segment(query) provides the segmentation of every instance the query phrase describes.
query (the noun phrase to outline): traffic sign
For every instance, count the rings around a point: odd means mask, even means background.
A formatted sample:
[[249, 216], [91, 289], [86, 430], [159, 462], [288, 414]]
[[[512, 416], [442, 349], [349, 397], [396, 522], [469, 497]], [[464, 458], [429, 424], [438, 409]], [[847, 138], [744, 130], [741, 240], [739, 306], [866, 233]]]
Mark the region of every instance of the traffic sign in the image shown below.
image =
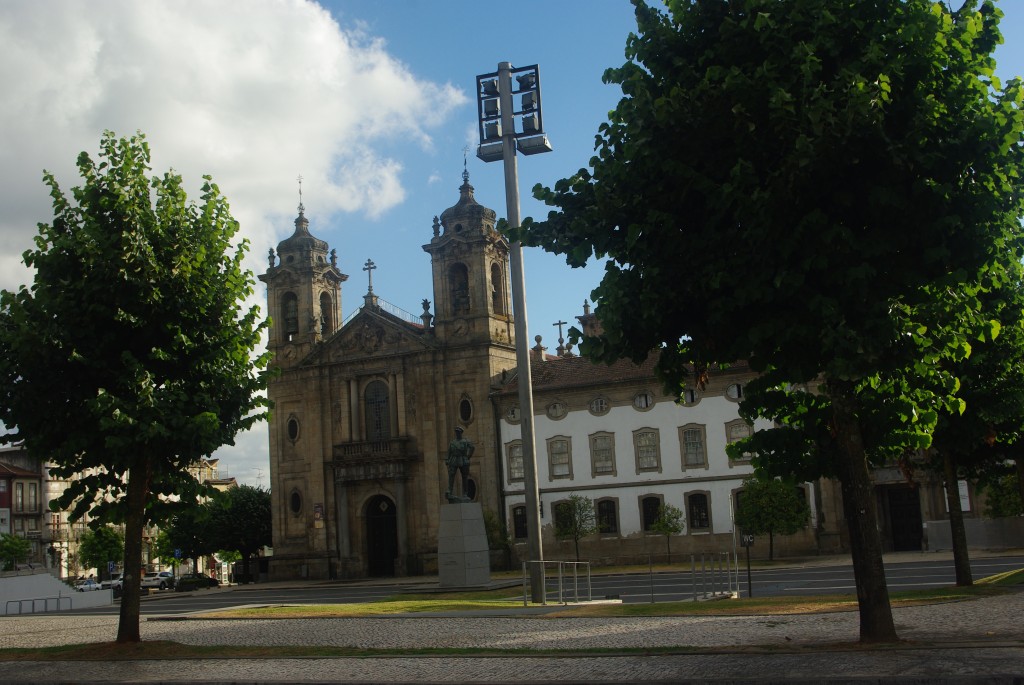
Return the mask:
[[751, 534], [742, 534], [741, 537], [741, 547], [749, 547], [753, 546], [755, 536]]

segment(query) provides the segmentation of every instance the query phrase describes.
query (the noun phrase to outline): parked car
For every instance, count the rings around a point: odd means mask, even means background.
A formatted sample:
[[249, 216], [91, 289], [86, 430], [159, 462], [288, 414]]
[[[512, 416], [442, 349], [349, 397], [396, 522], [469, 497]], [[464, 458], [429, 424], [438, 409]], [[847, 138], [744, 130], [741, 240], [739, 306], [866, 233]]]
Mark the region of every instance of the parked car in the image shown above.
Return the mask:
[[219, 582], [217, 579], [201, 573], [188, 573], [179, 577], [176, 582], [176, 591], [186, 591], [214, 587], [219, 587]]
[[75, 587], [76, 591], [83, 592], [90, 591], [94, 591], [102, 589], [100, 584], [91, 578], [82, 580], [76, 582]]
[[122, 589], [123, 585], [122, 573], [113, 573], [110, 579], [104, 580], [100, 583], [101, 589]]
[[141, 580], [141, 588], [155, 588], [162, 590], [169, 588], [173, 588], [175, 583], [174, 575], [169, 571], [160, 571], [156, 572], [147, 572]]

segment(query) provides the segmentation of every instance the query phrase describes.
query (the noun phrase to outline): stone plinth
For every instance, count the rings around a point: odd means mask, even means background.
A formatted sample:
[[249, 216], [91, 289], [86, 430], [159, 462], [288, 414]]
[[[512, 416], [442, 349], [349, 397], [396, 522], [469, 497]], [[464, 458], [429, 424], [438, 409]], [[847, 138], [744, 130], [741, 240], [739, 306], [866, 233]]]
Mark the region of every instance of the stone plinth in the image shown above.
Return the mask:
[[442, 505], [438, 541], [438, 565], [439, 583], [441, 587], [467, 587], [486, 586], [490, 581], [489, 552], [481, 505], [475, 502]]

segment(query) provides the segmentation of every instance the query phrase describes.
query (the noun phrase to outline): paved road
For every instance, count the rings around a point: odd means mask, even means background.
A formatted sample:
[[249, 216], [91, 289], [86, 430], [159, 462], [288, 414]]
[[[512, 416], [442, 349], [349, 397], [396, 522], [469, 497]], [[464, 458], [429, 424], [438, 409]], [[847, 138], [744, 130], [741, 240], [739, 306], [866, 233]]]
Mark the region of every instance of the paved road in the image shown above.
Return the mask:
[[[859, 624], [856, 612], [800, 616], [719, 616], [586, 619], [556, 616], [557, 607], [520, 610], [496, 617], [461, 614], [348, 619], [215, 621], [196, 613], [184, 619], [169, 609], [181, 598], [145, 602], [147, 612], [155, 612], [141, 624], [143, 640], [169, 640], [196, 645], [312, 645], [408, 651], [425, 648], [482, 648], [511, 650], [572, 650], [556, 656], [389, 656], [362, 658], [245, 659], [208, 659], [173, 661], [62, 662], [58, 661], [0, 662], [0, 683], [292, 683], [315, 682], [376, 683], [674, 683], [901, 683], [1024, 684], [1024, 591], [994, 598], [893, 610], [902, 644], [873, 649], [856, 646]], [[115, 637], [117, 616], [79, 613], [0, 618], [0, 647], [37, 647], [85, 642], [107, 642]], [[396, 587], [356, 585], [343, 586], [355, 597], [394, 593]], [[197, 593], [198, 597], [235, 594], [234, 603], [259, 596], [243, 590]], [[913, 576], [932, 573], [921, 568], [907, 567]], [[324, 585], [304, 588], [322, 596]], [[644, 654], [653, 647], [670, 653]]]
[[[659, 682], [773, 683], [1021, 683], [1024, 670], [1024, 591], [994, 598], [893, 610], [902, 643], [899, 648], [869, 649], [851, 647], [858, 637], [858, 616], [854, 612], [799, 616], [718, 616], [626, 618], [565, 618], [534, 611], [491, 618], [456, 614], [439, 617], [400, 616], [388, 618], [216, 621], [196, 616], [186, 620], [145, 620], [141, 626], [144, 640], [169, 640], [198, 645], [313, 645], [404, 650], [428, 648], [484, 648], [510, 650], [572, 650], [574, 654], [557, 657], [527, 656], [478, 657], [472, 656], [244, 660], [214, 659], [165, 662], [0, 662], [0, 681], [15, 683], [207, 682], [266, 683], [331, 682], [399, 683], [604, 683]], [[41, 646], [113, 639], [117, 617], [91, 615], [5, 617], [0, 624], [0, 647]], [[668, 649], [671, 654], [643, 655], [643, 649]]]

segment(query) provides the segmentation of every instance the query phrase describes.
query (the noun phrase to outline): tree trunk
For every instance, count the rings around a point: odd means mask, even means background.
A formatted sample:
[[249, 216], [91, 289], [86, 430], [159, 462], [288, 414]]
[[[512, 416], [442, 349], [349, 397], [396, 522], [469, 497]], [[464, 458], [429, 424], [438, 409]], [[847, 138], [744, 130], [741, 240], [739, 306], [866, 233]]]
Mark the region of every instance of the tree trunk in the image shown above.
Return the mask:
[[671, 533], [666, 536], [667, 560], [668, 565], [671, 565]]
[[1018, 490], [1020, 495], [1022, 507], [1024, 507], [1024, 458], [1018, 457], [1015, 460], [1017, 472], [1017, 480]]
[[125, 554], [122, 581], [122, 594], [118, 630], [116, 641], [122, 643], [140, 641], [140, 610], [142, 566], [142, 543], [145, 506], [148, 495], [151, 475], [151, 463], [146, 457], [139, 457], [136, 466], [130, 469], [128, 474], [127, 495], [128, 510], [125, 521]]
[[878, 532], [875, 499], [858, 419], [856, 414], [852, 383], [848, 381], [834, 381], [830, 379], [827, 385], [833, 409], [834, 427], [838, 449], [837, 460], [837, 472], [841, 484], [844, 512], [848, 527], [860, 618], [860, 641], [864, 643], [893, 642], [898, 640], [893, 620], [882, 560], [881, 540]]
[[954, 558], [956, 585], [961, 586], [969, 586], [973, 584], [963, 516], [959, 495], [957, 473], [957, 467], [954, 457], [949, 454], [943, 454], [944, 481]]
[[774, 535], [772, 530], [769, 530], [768, 535], [769, 533], [769, 561], [773, 561], [774, 557]]

